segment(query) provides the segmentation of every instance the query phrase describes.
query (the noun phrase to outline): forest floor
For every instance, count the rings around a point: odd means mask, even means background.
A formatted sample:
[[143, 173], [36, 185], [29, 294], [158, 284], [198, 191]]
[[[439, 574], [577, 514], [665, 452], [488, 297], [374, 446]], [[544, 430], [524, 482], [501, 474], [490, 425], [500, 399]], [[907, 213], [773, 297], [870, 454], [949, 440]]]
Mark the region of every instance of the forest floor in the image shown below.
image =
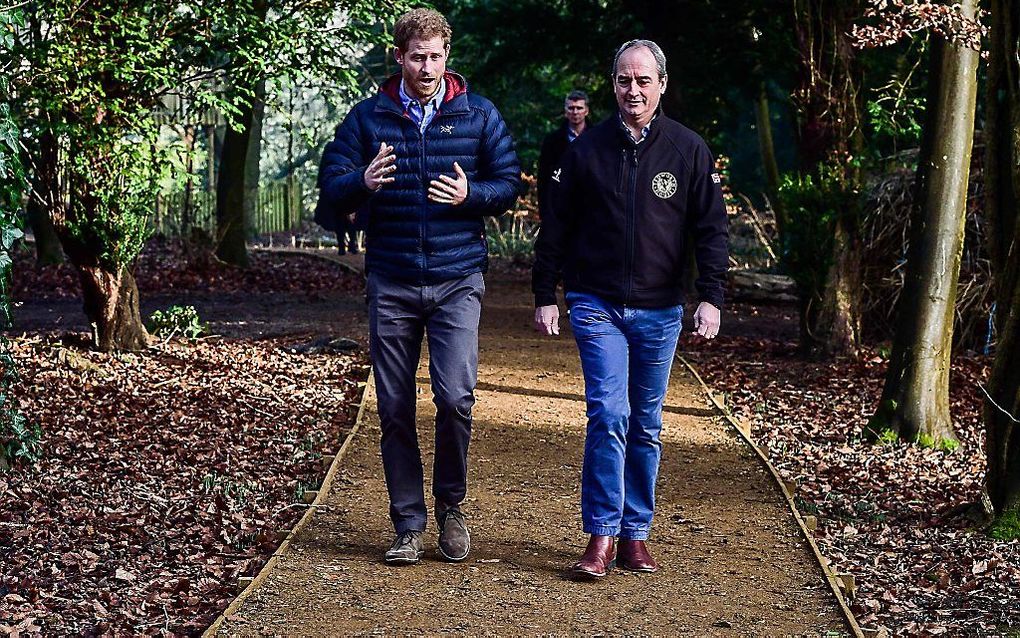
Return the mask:
[[868, 444], [861, 433], [880, 397], [886, 366], [886, 347], [870, 346], [857, 358], [829, 362], [809, 361], [797, 352], [797, 311], [795, 306], [733, 304], [727, 309], [718, 340], [686, 339], [683, 352], [712, 388], [726, 393], [730, 412], [751, 424], [751, 438], [766, 451], [784, 479], [797, 484], [796, 502], [803, 514], [817, 516], [816, 541], [836, 572], [854, 574], [857, 590], [851, 607], [862, 626], [884, 626], [897, 636], [1020, 636], [1020, 541], [1001, 542], [974, 528], [963, 512], [980, 498], [985, 466], [981, 384], [987, 379], [991, 358], [967, 352], [954, 355], [950, 383], [951, 411], [960, 446], [949, 452], [905, 443]]
[[[576, 582], [567, 571], [585, 547], [579, 512], [579, 480], [585, 429], [583, 377], [569, 328], [559, 338], [543, 338], [531, 329], [532, 308], [528, 276], [505, 272], [489, 274], [480, 333], [480, 367], [469, 463], [469, 490], [465, 506], [472, 532], [472, 553], [464, 564], [446, 564], [437, 557], [435, 529], [431, 522], [426, 534], [427, 555], [420, 565], [400, 568], [384, 565], [382, 555], [392, 538], [378, 446], [379, 428], [372, 395], [367, 398], [365, 420], [353, 440], [331, 493], [268, 576], [219, 629], [219, 635], [332, 635], [464, 633], [470, 635], [526, 634], [741, 636], [848, 636], [842, 615], [815, 559], [772, 480], [753, 453], [709, 405], [700, 385], [679, 362], [674, 368], [664, 410], [663, 455], [651, 549], [663, 568], [657, 575], [638, 575], [617, 570], [600, 582]], [[418, 374], [420, 435], [427, 474], [431, 474], [433, 418], [426, 349]]]
[[[136, 270], [145, 317], [158, 308], [192, 303], [208, 326], [208, 335], [192, 341], [175, 337], [134, 354], [102, 354], [90, 351], [77, 281], [69, 266], [35, 269], [30, 254], [19, 254], [14, 270], [15, 325], [9, 335], [21, 380], [11, 389], [22, 412], [42, 429], [42, 460], [0, 475], [0, 635], [198, 634], [236, 595], [237, 576], [254, 574], [279, 544], [278, 531], [291, 528], [304, 511], [303, 490], [316, 488], [323, 475], [322, 452], [333, 451], [352, 425], [354, 416], [346, 407], [360, 399], [368, 368], [362, 278], [326, 261], [310, 257], [252, 253], [253, 266], [247, 272], [221, 265], [189, 266], [178, 246], [152, 243], [143, 254]], [[301, 351], [325, 337], [353, 339], [339, 352]]]
[[[300, 493], [321, 479], [320, 453], [334, 449], [352, 425], [348, 409], [367, 371], [366, 324], [361, 277], [322, 259], [255, 251], [251, 270], [186, 266], [177, 247], [155, 244], [144, 253], [137, 270], [144, 315], [173, 304], [195, 304], [212, 335], [195, 341], [174, 339], [136, 355], [101, 355], [88, 351], [76, 277], [67, 266], [35, 271], [27, 254], [15, 263], [13, 352], [23, 379], [14, 390], [23, 411], [43, 427], [43, 460], [0, 476], [0, 634], [198, 633], [230, 601], [237, 575], [254, 573], [278, 544], [277, 530], [289, 528], [302, 512]], [[762, 566], [803, 551], [788, 515], [767, 511], [782, 501], [743, 448], [694, 398], [696, 389], [676, 365], [671, 398], [654, 546], [667, 569], [644, 582], [621, 573], [602, 591], [565, 580], [562, 571], [584, 546], [577, 522], [576, 480], [583, 437], [583, 402], [571, 339], [540, 339], [529, 333], [527, 271], [496, 265], [487, 291], [476, 436], [472, 448], [472, 503], [477, 549], [468, 565], [452, 566], [430, 560], [418, 568], [391, 572], [378, 562], [388, 535], [371, 412], [329, 503], [312, 521], [292, 558], [317, 557], [300, 576], [314, 592], [346, 600], [351, 631], [369, 631], [394, 596], [410, 592], [430, 613], [394, 616], [394, 627], [470, 631], [490, 624], [527, 633], [576, 630], [660, 633], [674, 627], [705, 635], [776, 635], [769, 622], [793, 619], [794, 634], [840, 626], [826, 602], [818, 567], [794, 562], [773, 570]], [[796, 310], [792, 306], [734, 304], [727, 308], [721, 335], [713, 343], [683, 335], [680, 350], [714, 388], [727, 393], [730, 411], [751, 424], [752, 436], [787, 480], [797, 484], [797, 505], [819, 521], [815, 537], [836, 572], [855, 574], [857, 591], [851, 606], [862, 625], [887, 627], [894, 636], [1015, 635], [1020, 623], [1020, 543], [991, 540], [959, 514], [979, 496], [984, 467], [980, 391], [990, 360], [970, 353], [954, 357], [951, 387], [953, 415], [961, 446], [952, 452], [900, 444], [868, 445], [859, 434], [879, 395], [885, 366], [881, 348], [871, 347], [859, 358], [826, 363], [807, 361], [796, 353]], [[282, 633], [278, 620], [299, 614], [314, 627], [329, 628], [311, 603], [286, 608], [270, 604], [281, 589], [273, 578], [228, 624], [229, 633]], [[322, 337], [349, 337], [363, 348], [345, 353], [292, 352]], [[799, 619], [815, 605], [832, 624]], [[510, 534], [503, 523], [510, 516], [529, 523]], [[706, 483], [721, 469], [728, 493]], [[423, 371], [422, 414], [431, 408]], [[535, 493], [542, 493], [548, 512], [536, 510]], [[454, 600], [465, 609], [461, 616], [446, 613]], [[353, 573], [365, 587], [344, 588]], [[624, 605], [636, 591], [649, 600]], [[274, 577], [294, 575], [284, 562]]]

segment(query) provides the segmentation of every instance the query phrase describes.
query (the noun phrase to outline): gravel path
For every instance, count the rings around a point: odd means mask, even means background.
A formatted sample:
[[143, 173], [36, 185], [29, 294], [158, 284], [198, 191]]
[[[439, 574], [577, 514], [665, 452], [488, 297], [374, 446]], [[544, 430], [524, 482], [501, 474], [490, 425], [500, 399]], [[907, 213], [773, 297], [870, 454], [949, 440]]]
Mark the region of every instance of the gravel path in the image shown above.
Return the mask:
[[[711, 411], [698, 385], [679, 364], [675, 365], [666, 404], [657, 512], [650, 547], [664, 569], [651, 576], [617, 571], [600, 582], [575, 582], [565, 572], [585, 546], [579, 516], [579, 481], [584, 435], [583, 387], [576, 350], [568, 332], [556, 339], [543, 339], [531, 330], [530, 294], [521, 278], [490, 276], [483, 315], [480, 374], [470, 461], [469, 495], [465, 507], [472, 528], [473, 552], [463, 564], [448, 564], [437, 560], [434, 524], [426, 531], [427, 557], [416, 567], [392, 568], [382, 564], [382, 553], [391, 539], [378, 445], [379, 430], [370, 386], [365, 422], [354, 440], [332, 493], [268, 578], [223, 625], [219, 635], [314, 635], [458, 633], [479, 634], [632, 634], [712, 636], [839, 636], [847, 633], [839, 608], [778, 492], [752, 454]], [[419, 373], [419, 422], [426, 469], [431, 467], [432, 406], [424, 357]]]

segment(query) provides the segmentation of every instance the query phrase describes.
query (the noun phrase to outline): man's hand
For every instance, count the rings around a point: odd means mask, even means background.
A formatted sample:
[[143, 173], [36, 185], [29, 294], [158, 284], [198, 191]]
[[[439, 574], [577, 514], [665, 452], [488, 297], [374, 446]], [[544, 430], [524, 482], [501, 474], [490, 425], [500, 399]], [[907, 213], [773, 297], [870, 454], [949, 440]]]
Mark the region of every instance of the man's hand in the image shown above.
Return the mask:
[[708, 339], [712, 339], [716, 337], [719, 331], [720, 325], [720, 310], [710, 303], [705, 302], [701, 302], [698, 307], [694, 315], [694, 325], [696, 333]]
[[455, 178], [447, 175], [440, 175], [439, 179], [430, 181], [429, 194], [429, 199], [438, 203], [448, 204], [456, 206], [462, 203], [466, 199], [468, 192], [468, 181], [465, 173], [458, 163], [454, 161]]
[[536, 308], [534, 320], [534, 326], [535, 330], [545, 335], [559, 335], [559, 310], [557, 305], [553, 304]]
[[396, 157], [392, 152], [395, 148], [381, 141], [378, 152], [366, 169], [364, 175], [364, 183], [367, 188], [372, 191], [378, 191], [383, 185], [394, 181], [392, 174], [396, 169], [395, 161]]

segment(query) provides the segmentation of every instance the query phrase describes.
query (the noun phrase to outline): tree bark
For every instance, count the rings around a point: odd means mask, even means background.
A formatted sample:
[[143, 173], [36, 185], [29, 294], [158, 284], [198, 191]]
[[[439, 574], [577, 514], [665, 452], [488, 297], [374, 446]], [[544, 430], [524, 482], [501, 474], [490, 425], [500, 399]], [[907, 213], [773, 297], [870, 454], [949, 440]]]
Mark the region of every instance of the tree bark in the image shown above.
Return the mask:
[[856, 355], [860, 347], [861, 263], [861, 252], [858, 238], [852, 221], [840, 217], [833, 230], [833, 262], [830, 267], [819, 314], [813, 325], [814, 330], [819, 331], [821, 336], [813, 354], [829, 357], [844, 355]]
[[37, 266], [44, 266], [64, 263], [64, 256], [51, 216], [51, 210], [60, 205], [58, 157], [57, 145], [54, 136], [48, 132], [43, 132], [38, 139], [38, 149], [34, 156], [26, 155], [24, 165], [31, 167], [29, 181], [31, 189], [26, 205], [27, 220], [35, 238]]
[[987, 89], [987, 138], [985, 175], [987, 233], [991, 260], [996, 309], [995, 323], [997, 331], [994, 362], [988, 384], [984, 412], [987, 462], [986, 489], [997, 520], [994, 528], [1003, 539], [1020, 537], [1020, 378], [1020, 367], [1016, 363], [1020, 349], [1020, 222], [1020, 62], [1020, 0], [991, 0], [992, 21]]
[[219, 259], [227, 263], [246, 268], [249, 262], [246, 246], [247, 234], [245, 210], [245, 196], [247, 192], [245, 166], [247, 161], [253, 109], [251, 106], [242, 106], [239, 118], [242, 126], [241, 131], [227, 127], [222, 145], [217, 186], [216, 216], [217, 224], [217, 241], [216, 254]]
[[[769, 104], [766, 85], [763, 80], [759, 85], [758, 95], [755, 104], [756, 126], [759, 148], [766, 184], [766, 188], [773, 210], [775, 210], [778, 203], [777, 195], [780, 183], [780, 177], [773, 139]], [[781, 232], [781, 215], [776, 214], [777, 231]]]
[[36, 250], [36, 262], [39, 267], [62, 264], [65, 259], [48, 210], [34, 197], [29, 197], [26, 203], [27, 222], [33, 233]]
[[[941, 42], [933, 51], [937, 72], [930, 80], [937, 94], [934, 102], [929, 102], [925, 149], [918, 168], [918, 191], [913, 219], [903, 295], [894, 342], [894, 354], [888, 370], [880, 404], [868, 426], [872, 437], [891, 430], [904, 440], [926, 440], [932, 443], [956, 439], [949, 409], [949, 378], [955, 305], [966, 215], [966, 203], [973, 138], [979, 53], [955, 43]], [[965, 16], [973, 18], [977, 9], [977, 0], [967, 0], [961, 4]]]
[[246, 268], [249, 262], [246, 244], [257, 201], [262, 122], [264, 110], [264, 82], [259, 82], [253, 93], [252, 104], [241, 106], [239, 118], [240, 130], [228, 127], [223, 140], [217, 186], [217, 257], [224, 262]]
[[148, 334], [141, 319], [138, 290], [133, 276], [125, 267], [119, 272], [111, 272], [99, 266], [89, 267], [79, 267], [79, 276], [82, 286], [84, 301], [84, 310], [92, 328], [93, 345], [100, 351], [128, 350], [133, 351], [145, 349], [148, 345]]
[[[847, 35], [852, 19], [857, 16], [857, 2], [838, 2], [834, 0], [795, 0], [794, 5], [799, 56], [799, 83], [793, 97], [798, 109], [798, 157], [802, 173], [819, 175], [822, 170], [837, 171], [846, 190], [852, 192], [858, 188], [860, 176], [850, 160], [860, 152], [860, 68]], [[823, 291], [809, 293], [801, 302], [801, 348], [807, 355], [828, 357], [857, 354], [860, 342], [860, 258], [859, 217], [856, 205], [846, 204], [849, 209], [839, 211], [833, 227], [832, 253]], [[784, 224], [780, 210], [776, 220], [781, 228]]]
[[244, 201], [245, 217], [250, 225], [255, 218], [259, 196], [260, 168], [260, 163], [266, 92], [265, 87], [265, 82], [261, 81], [256, 86], [255, 92], [256, 100], [253, 106], [253, 110], [245, 166], [245, 197]]

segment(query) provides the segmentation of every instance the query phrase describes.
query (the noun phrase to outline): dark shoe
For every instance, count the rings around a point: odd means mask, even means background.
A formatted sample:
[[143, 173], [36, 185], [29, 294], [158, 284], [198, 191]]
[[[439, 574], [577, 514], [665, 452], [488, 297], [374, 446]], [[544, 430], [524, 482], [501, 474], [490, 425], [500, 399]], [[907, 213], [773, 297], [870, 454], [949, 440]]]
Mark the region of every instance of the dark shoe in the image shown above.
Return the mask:
[[358, 254], [360, 253], [360, 249], [357, 243], [356, 242], [352, 242], [348, 245], [348, 249], [351, 254]]
[[620, 539], [618, 547], [618, 563], [620, 568], [631, 571], [649, 573], [657, 572], [659, 568], [656, 562], [651, 556], [647, 549], [645, 541], [639, 540], [634, 540]]
[[470, 550], [470, 536], [465, 517], [457, 505], [437, 512], [436, 516], [439, 529], [439, 551], [443, 558], [452, 562], [459, 562], [466, 558]]
[[338, 254], [341, 255], [345, 255], [347, 251], [346, 250], [343, 246], [340, 246], [338, 249]]
[[606, 576], [616, 563], [616, 554], [613, 536], [592, 535], [587, 545], [585, 552], [579, 561], [573, 565], [571, 571], [574, 575], [587, 578], [601, 578]]
[[398, 534], [392, 545], [385, 554], [385, 563], [390, 564], [398, 565], [401, 564], [413, 564], [419, 562], [424, 553], [421, 531], [412, 530]]

